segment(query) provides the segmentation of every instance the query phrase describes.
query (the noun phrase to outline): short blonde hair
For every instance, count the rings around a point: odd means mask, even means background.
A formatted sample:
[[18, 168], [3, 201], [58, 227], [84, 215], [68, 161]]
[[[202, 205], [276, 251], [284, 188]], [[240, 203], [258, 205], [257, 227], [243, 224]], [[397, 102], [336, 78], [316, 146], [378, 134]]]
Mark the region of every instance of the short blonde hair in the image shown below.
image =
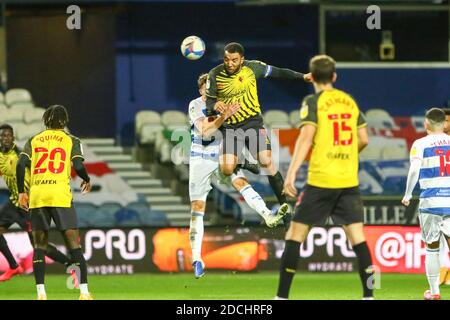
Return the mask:
[[205, 74], [201, 74], [198, 78], [198, 82], [197, 80], [199, 90], [206, 82], [208, 77], [208, 74], [207, 73], [203, 73]]

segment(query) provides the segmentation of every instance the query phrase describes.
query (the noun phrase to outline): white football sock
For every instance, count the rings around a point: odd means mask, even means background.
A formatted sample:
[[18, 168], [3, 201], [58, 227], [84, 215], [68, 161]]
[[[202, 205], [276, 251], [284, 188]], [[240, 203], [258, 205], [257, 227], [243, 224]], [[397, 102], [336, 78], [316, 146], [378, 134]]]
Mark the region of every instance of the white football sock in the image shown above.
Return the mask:
[[83, 284], [80, 284], [79, 286], [80, 290], [80, 294], [89, 294], [88, 285], [87, 283]]
[[432, 249], [426, 248], [426, 252], [425, 263], [426, 273], [430, 288], [432, 294], [440, 294], [439, 287], [440, 266], [439, 261], [439, 249]]
[[46, 295], [45, 286], [44, 284], [40, 284], [36, 285], [37, 290], [37, 294], [40, 295]]
[[203, 219], [204, 213], [192, 211], [191, 214], [190, 228], [189, 233], [190, 241], [192, 252], [192, 261], [201, 261], [201, 255], [202, 243], [204, 232], [204, 226]]
[[250, 186], [252, 185], [248, 185], [246, 186], [240, 190], [241, 195], [243, 196], [247, 204], [260, 215], [265, 219], [272, 214], [271, 210], [267, 208], [267, 207], [264, 201], [260, 195]]

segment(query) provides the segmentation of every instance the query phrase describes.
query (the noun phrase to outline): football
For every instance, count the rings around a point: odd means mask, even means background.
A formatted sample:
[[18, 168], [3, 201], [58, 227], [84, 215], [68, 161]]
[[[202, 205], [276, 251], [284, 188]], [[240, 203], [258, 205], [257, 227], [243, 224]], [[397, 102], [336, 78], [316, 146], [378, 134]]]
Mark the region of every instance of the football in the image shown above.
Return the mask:
[[204, 55], [205, 51], [205, 45], [204, 41], [200, 38], [196, 36], [189, 36], [184, 39], [181, 44], [180, 49], [184, 57], [185, 57], [190, 60], [195, 60], [199, 59]]

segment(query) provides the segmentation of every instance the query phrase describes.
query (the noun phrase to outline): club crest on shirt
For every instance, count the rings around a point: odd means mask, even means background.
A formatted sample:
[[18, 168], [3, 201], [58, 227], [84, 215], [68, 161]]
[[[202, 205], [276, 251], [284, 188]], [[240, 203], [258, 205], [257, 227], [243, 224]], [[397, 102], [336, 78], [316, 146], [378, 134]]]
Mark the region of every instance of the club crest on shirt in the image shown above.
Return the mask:
[[302, 105], [302, 106], [300, 110], [300, 117], [302, 120], [306, 118], [308, 115], [308, 106], [306, 102], [305, 101]]

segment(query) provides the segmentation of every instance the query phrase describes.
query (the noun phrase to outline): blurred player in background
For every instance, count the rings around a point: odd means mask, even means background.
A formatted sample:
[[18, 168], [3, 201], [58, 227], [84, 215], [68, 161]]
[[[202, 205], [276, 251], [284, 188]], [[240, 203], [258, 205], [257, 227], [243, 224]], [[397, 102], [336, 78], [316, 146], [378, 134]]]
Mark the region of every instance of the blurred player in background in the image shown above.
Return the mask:
[[410, 165], [405, 194], [402, 202], [405, 206], [409, 205], [415, 185], [419, 180], [421, 192], [419, 206], [419, 216], [422, 238], [426, 245], [425, 269], [430, 289], [425, 291], [424, 300], [440, 300], [439, 282], [440, 262], [440, 238], [444, 236], [450, 243], [450, 144], [450, 137], [444, 133], [445, 115], [444, 111], [438, 108], [432, 108], [426, 113], [425, 122], [425, 127], [427, 131], [427, 136], [417, 140], [413, 143], [410, 154]]
[[293, 157], [285, 181], [284, 190], [287, 195], [294, 197], [297, 193], [295, 186], [297, 172], [312, 148], [308, 171], [308, 177], [301, 202], [297, 208], [290, 227], [286, 235], [285, 247], [281, 262], [277, 299], [287, 299], [293, 278], [297, 268], [300, 246], [305, 240], [312, 226], [325, 224], [330, 215], [335, 224], [342, 225], [358, 259], [360, 276], [363, 289], [363, 299], [373, 299], [373, 288], [370, 282], [373, 272], [371, 255], [363, 232], [364, 211], [359, 189], [358, 172], [359, 153], [368, 143], [368, 136], [365, 119], [353, 98], [345, 92], [332, 88], [336, 79], [335, 62], [330, 56], [321, 55], [310, 59], [310, 69], [316, 93], [304, 98], [300, 112], [301, 124], [301, 133], [297, 140]]
[[[204, 275], [204, 263], [201, 258], [201, 252], [204, 229], [203, 218], [205, 213], [206, 199], [209, 192], [212, 189], [211, 184], [213, 175], [220, 175], [218, 158], [222, 141], [220, 134], [217, 130], [221, 127], [223, 123], [239, 110], [239, 104], [234, 104], [226, 106], [222, 111], [221, 115], [217, 117], [207, 117], [206, 104], [205, 88], [208, 75], [203, 73], [198, 80], [198, 86], [201, 97], [191, 101], [189, 105], [189, 116], [191, 128], [192, 143], [189, 164], [189, 189], [191, 204], [190, 241], [192, 250], [193, 268], [195, 277], [199, 278]], [[275, 214], [267, 207], [264, 201], [261, 197], [251, 186], [247, 180], [241, 169], [226, 179], [243, 197], [249, 206], [261, 215], [267, 226], [272, 227], [276, 226], [285, 215], [289, 209], [288, 204], [283, 204]]]
[[[3, 178], [11, 194], [8, 202], [0, 208], [0, 251], [5, 257], [9, 265], [9, 269], [5, 273], [0, 276], [0, 281], [4, 281], [8, 280], [15, 275], [23, 273], [24, 269], [16, 261], [11, 252], [3, 235], [9, 228], [12, 224], [17, 223], [23, 231], [28, 233], [32, 246], [33, 244], [33, 239], [31, 231], [31, 222], [29, 214], [19, 207], [18, 198], [18, 192], [16, 174], [16, 167], [19, 157], [20, 151], [14, 141], [15, 138], [13, 129], [9, 124], [0, 125], [0, 174]], [[71, 263], [70, 259], [62, 253], [54, 246], [49, 243], [45, 254], [50, 258], [68, 267]], [[25, 189], [28, 190], [29, 184], [29, 171], [25, 179]]]
[[[441, 236], [440, 253], [440, 279], [439, 281], [440, 285], [450, 285], [450, 256], [449, 247], [446, 240], [444, 236]], [[445, 114], [445, 119], [446, 119], [444, 128], [444, 132], [448, 135], [450, 135], [450, 108], [444, 108], [443, 110]]]
[[[47, 300], [44, 284], [45, 274], [45, 255], [48, 245], [48, 234], [52, 220], [61, 232], [74, 264], [80, 268], [80, 300], [93, 300], [88, 290], [86, 262], [81, 250], [76, 213], [73, 207], [70, 180], [72, 163], [76, 172], [83, 180], [81, 187], [83, 193], [90, 192], [91, 188], [90, 179], [83, 164], [84, 157], [80, 140], [64, 131], [69, 119], [66, 109], [60, 105], [55, 105], [48, 108], [43, 115], [43, 120], [47, 129], [28, 140], [20, 156], [17, 166], [17, 179], [19, 194], [19, 204], [25, 211], [30, 209], [34, 243], [35, 247], [33, 260], [34, 272], [39, 300]], [[30, 168], [31, 175], [29, 193], [25, 193], [24, 183], [26, 166]]]
[[[209, 73], [206, 89], [208, 115], [215, 112], [223, 113], [228, 105], [239, 104], [241, 108], [223, 123], [222, 129], [223, 139], [222, 152], [220, 156], [220, 169], [223, 174], [230, 176], [234, 173], [245, 144], [253, 158], [258, 160], [260, 166], [266, 169], [269, 173], [268, 180], [280, 204], [286, 203], [286, 197], [283, 193], [283, 177], [276, 169], [272, 159], [271, 145], [264, 126], [258, 95], [256, 80], [260, 78], [274, 78], [310, 81], [310, 75], [268, 65], [262, 62], [245, 60], [243, 46], [238, 43], [228, 43], [224, 49], [224, 63], [212, 69]], [[289, 225], [290, 215], [286, 215], [284, 219], [285, 227]]]

